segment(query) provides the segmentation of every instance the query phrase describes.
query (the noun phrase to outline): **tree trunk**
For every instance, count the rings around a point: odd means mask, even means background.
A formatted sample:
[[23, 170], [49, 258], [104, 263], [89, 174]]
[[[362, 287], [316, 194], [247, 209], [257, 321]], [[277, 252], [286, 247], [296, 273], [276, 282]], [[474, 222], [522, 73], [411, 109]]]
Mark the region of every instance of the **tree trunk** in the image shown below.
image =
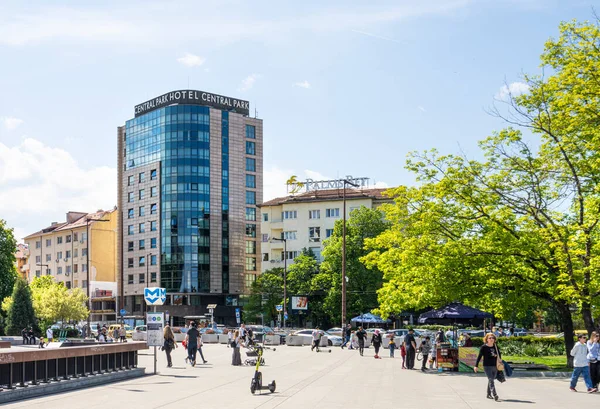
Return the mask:
[[589, 303], [583, 303], [582, 306], [582, 311], [581, 311], [585, 327], [588, 332], [588, 336], [595, 330], [595, 326], [592, 314], [591, 307]]
[[555, 302], [556, 307], [560, 315], [564, 333], [564, 340], [567, 358], [567, 366], [571, 369], [573, 366], [573, 357], [569, 354], [574, 345], [574, 329], [572, 317], [571, 312], [567, 303], [563, 302]]

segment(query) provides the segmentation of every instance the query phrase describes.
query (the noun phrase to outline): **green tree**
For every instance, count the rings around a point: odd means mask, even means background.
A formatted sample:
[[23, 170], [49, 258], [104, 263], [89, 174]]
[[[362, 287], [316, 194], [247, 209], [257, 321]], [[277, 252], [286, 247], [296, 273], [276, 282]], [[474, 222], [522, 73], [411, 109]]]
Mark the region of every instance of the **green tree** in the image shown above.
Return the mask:
[[[6, 298], [7, 316], [7, 325], [6, 330], [8, 335], [20, 335], [22, 329], [32, 326], [37, 331], [37, 325], [34, 312], [31, 293], [30, 289], [27, 283], [23, 278], [18, 278], [14, 285], [12, 296]], [[3, 307], [6, 305], [3, 302]]]
[[6, 222], [0, 218], [0, 301], [11, 295], [17, 276], [15, 269], [15, 252], [17, 244], [12, 229], [7, 227]]
[[79, 288], [67, 289], [63, 283], [56, 282], [51, 276], [35, 277], [31, 285], [34, 309], [44, 328], [58, 321], [62, 321], [63, 324], [69, 321], [78, 321], [83, 320], [88, 317], [89, 311], [87, 308], [87, 297], [83, 290]]
[[248, 303], [245, 307], [243, 313], [245, 322], [260, 322], [259, 318], [262, 313], [265, 322], [273, 321], [277, 320], [277, 315], [276, 306], [282, 304], [283, 294], [283, 268], [273, 268], [262, 273], [252, 285], [250, 298]]

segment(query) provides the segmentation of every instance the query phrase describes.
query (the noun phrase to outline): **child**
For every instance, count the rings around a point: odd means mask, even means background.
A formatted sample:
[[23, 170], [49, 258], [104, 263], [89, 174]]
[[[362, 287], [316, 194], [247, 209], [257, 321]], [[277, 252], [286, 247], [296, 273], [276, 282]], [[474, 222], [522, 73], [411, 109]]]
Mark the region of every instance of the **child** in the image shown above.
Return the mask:
[[393, 334], [390, 334], [389, 339], [389, 344], [390, 358], [394, 358], [394, 353], [396, 346]]
[[406, 358], [406, 349], [404, 343], [402, 343], [400, 349], [402, 360], [402, 369], [406, 369], [406, 364], [405, 366]]

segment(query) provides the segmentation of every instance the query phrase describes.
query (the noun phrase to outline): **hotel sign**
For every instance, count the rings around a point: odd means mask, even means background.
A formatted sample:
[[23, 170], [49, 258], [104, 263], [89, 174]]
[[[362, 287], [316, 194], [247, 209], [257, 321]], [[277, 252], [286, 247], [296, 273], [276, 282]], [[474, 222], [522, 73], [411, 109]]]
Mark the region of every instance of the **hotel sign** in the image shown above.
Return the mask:
[[297, 193], [304, 188], [308, 193], [308, 191], [332, 189], [343, 189], [345, 182], [348, 188], [365, 188], [369, 186], [369, 178], [365, 177], [359, 177], [355, 178], [351, 176], [347, 176], [343, 179], [314, 181], [313, 179], [308, 179], [302, 183], [295, 180], [295, 177], [291, 178], [287, 183], [288, 192], [293, 194]]
[[236, 112], [245, 115], [249, 115], [249, 102], [242, 100], [201, 91], [191, 90], [179, 90], [170, 92], [135, 106], [135, 117], [139, 116], [163, 107], [175, 104], [184, 104], [208, 106], [223, 110]]

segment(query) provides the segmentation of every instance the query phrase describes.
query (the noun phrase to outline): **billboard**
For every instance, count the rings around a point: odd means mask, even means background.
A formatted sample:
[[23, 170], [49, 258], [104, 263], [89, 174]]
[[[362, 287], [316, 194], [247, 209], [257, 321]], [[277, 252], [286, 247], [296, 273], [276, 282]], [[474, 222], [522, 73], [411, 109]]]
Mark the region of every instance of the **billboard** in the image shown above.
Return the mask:
[[299, 297], [293, 296], [292, 299], [292, 310], [307, 310], [308, 308], [308, 297]]

